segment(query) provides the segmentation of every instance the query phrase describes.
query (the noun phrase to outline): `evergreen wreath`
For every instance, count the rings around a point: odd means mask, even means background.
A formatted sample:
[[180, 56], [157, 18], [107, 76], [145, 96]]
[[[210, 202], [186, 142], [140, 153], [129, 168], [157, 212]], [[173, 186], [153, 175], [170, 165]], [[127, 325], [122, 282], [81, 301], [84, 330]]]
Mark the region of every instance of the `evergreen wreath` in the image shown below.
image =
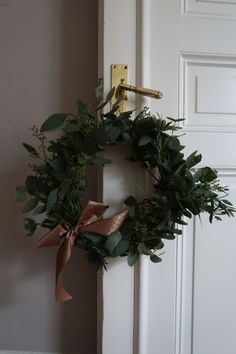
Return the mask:
[[[75, 234], [75, 240], [74, 245], [83, 249], [87, 252], [89, 259], [99, 267], [105, 267], [107, 257], [127, 256], [128, 264], [132, 267], [141, 254], [149, 256], [152, 262], [161, 262], [159, 251], [164, 247], [163, 240], [171, 240], [182, 233], [182, 225], [186, 225], [186, 219], [204, 212], [209, 214], [209, 221], [220, 220], [223, 215], [233, 216], [235, 211], [231, 203], [226, 198], [229, 189], [220, 185], [216, 171], [208, 167], [196, 169], [196, 165], [201, 161], [201, 155], [195, 151], [185, 159], [183, 152], [184, 148], [179, 139], [177, 133], [181, 128], [177, 125], [183, 119], [175, 119], [168, 117], [164, 119], [160, 116], [151, 114], [146, 107], [132, 118], [135, 113], [131, 111], [119, 113], [119, 106], [122, 99], [118, 99], [109, 112], [103, 113], [104, 107], [109, 104], [114, 93], [114, 88], [98, 106], [96, 114], [90, 114], [87, 106], [84, 102], [77, 100], [75, 113], [58, 113], [51, 116], [43, 123], [40, 130], [34, 125], [32, 129], [33, 136], [38, 140], [38, 148], [23, 143], [24, 148], [29, 152], [32, 161], [29, 165], [32, 172], [26, 179], [25, 184], [17, 187], [14, 197], [19, 202], [24, 203], [22, 211], [26, 213], [31, 211], [34, 215], [43, 214], [42, 222], [32, 217], [24, 217], [24, 226], [28, 235], [32, 236], [38, 227], [54, 230], [62, 221], [67, 228], [75, 227], [85, 206], [86, 178], [89, 165], [103, 166], [113, 162], [103, 157], [103, 151], [113, 145], [127, 145], [128, 156], [123, 156], [133, 163], [137, 163], [153, 177], [153, 194], [148, 198], [138, 202], [134, 196], [128, 196], [124, 201], [125, 205], [133, 210], [133, 214], [126, 218], [121, 227], [106, 238], [94, 232], [82, 232]], [[60, 131], [60, 136], [52, 140], [48, 140], [47, 133], [52, 131]]]

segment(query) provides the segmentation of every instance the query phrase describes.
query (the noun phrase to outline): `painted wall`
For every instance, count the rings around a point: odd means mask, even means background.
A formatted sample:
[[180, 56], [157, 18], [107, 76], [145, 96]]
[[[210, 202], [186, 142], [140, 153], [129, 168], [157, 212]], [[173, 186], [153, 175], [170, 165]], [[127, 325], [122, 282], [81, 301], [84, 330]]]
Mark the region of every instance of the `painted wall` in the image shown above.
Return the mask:
[[[92, 0], [0, 0], [0, 118], [1, 122], [0, 137], [0, 298], [0, 350], [14, 350], [45, 352], [96, 354], [96, 270], [86, 262], [86, 256], [74, 248], [72, 260], [65, 271], [65, 283], [74, 295], [72, 302], [57, 304], [54, 299], [54, 271], [56, 248], [36, 249], [35, 245], [37, 238], [25, 238], [21, 220], [20, 207], [11, 199], [15, 186], [23, 183], [27, 170], [27, 154], [21, 146], [22, 140], [29, 143], [33, 142], [29, 129], [34, 124], [40, 124], [46, 117], [55, 112], [73, 110], [75, 98], [79, 97], [93, 103], [97, 72], [97, 2]], [[97, 175], [93, 174], [90, 178], [90, 198], [95, 197], [96, 187], [94, 181]]]

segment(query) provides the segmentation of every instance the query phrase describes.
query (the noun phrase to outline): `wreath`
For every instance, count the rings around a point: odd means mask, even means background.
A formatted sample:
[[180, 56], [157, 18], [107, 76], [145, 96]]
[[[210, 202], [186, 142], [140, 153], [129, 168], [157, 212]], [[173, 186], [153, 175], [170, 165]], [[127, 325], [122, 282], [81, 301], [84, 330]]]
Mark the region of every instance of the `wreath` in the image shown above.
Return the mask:
[[[28, 151], [31, 159], [29, 166], [32, 172], [26, 179], [25, 184], [16, 188], [15, 199], [19, 202], [24, 203], [22, 211], [26, 213], [31, 212], [35, 217], [24, 217], [24, 226], [28, 235], [32, 236], [38, 227], [49, 229], [48, 233], [39, 241], [39, 246], [60, 244], [57, 257], [56, 284], [57, 300], [66, 300], [72, 297], [63, 287], [60, 277], [60, 273], [70, 257], [72, 245], [86, 250], [89, 259], [99, 268], [106, 267], [106, 258], [111, 257], [127, 257], [128, 265], [133, 266], [141, 255], [148, 255], [152, 262], [161, 262], [160, 251], [164, 247], [163, 239], [171, 240], [182, 233], [182, 225], [186, 225], [186, 219], [204, 212], [208, 213], [210, 223], [213, 219], [220, 220], [222, 215], [233, 216], [235, 211], [231, 203], [225, 198], [229, 189], [220, 185], [216, 171], [208, 167], [195, 169], [202, 157], [196, 151], [186, 158], [183, 153], [184, 148], [179, 139], [178, 132], [181, 128], [178, 123], [183, 119], [164, 118], [151, 114], [148, 108], [137, 111], [118, 112], [122, 97], [118, 99], [108, 112], [104, 113], [104, 107], [109, 105], [114, 93], [114, 88], [99, 105], [94, 115], [89, 112], [88, 107], [84, 102], [77, 100], [75, 113], [58, 113], [51, 116], [43, 123], [40, 129], [33, 125], [32, 132], [38, 143], [37, 148], [23, 142], [24, 148]], [[94, 165], [103, 167], [112, 162], [104, 157], [104, 151], [112, 145], [125, 145], [127, 149], [127, 156], [123, 156], [133, 164], [138, 164], [153, 178], [153, 194], [140, 201], [133, 196], [128, 196], [124, 201], [124, 207], [130, 211], [129, 215], [125, 212], [108, 219], [101, 218], [108, 207], [101, 203], [91, 201], [85, 204], [86, 188], [86, 179], [89, 166]], [[58, 136], [51, 140], [48, 133], [54, 131], [59, 131]], [[42, 214], [41, 218], [37, 215]]]

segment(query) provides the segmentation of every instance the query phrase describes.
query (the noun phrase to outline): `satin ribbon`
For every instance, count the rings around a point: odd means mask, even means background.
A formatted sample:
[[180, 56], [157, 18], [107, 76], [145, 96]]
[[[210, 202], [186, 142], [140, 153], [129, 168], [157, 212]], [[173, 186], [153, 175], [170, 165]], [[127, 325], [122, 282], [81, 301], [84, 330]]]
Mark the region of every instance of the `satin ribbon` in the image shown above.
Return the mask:
[[61, 223], [51, 230], [39, 240], [37, 247], [44, 247], [58, 245], [60, 244], [57, 254], [56, 267], [56, 287], [55, 289], [56, 301], [66, 301], [72, 299], [72, 297], [64, 288], [60, 275], [71, 256], [73, 244], [78, 234], [83, 232], [94, 233], [107, 237], [121, 226], [128, 214], [128, 210], [111, 218], [102, 219], [103, 214], [110, 206], [90, 200], [82, 212], [76, 225], [71, 228], [67, 227], [65, 224]]

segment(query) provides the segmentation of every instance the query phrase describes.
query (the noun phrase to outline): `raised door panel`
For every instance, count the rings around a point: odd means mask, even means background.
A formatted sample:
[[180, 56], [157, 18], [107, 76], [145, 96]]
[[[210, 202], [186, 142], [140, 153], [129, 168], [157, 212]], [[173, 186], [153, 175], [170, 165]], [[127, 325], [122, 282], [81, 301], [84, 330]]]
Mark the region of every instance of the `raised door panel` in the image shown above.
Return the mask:
[[236, 16], [236, 1], [234, 0], [181, 0], [181, 4], [182, 14], [186, 15], [200, 15], [215, 16], [233, 18]]
[[208, 54], [196, 54], [180, 53], [180, 76], [179, 99], [180, 115], [185, 118], [184, 126], [188, 130], [196, 131], [200, 130], [211, 131], [220, 131], [229, 132], [236, 131], [236, 102], [235, 98], [236, 86], [236, 57], [232, 56], [219, 56]]
[[[234, 354], [236, 345], [234, 329], [236, 325], [236, 305], [235, 301], [236, 291], [236, 284], [234, 280], [235, 268], [235, 254], [234, 250], [236, 246], [235, 231], [235, 222], [233, 219], [210, 225], [207, 221], [204, 215], [201, 220], [194, 219], [190, 229], [185, 232], [181, 244], [182, 262], [181, 271], [178, 278], [181, 285], [179, 294], [181, 299], [179, 308], [181, 312], [179, 326], [179, 354], [210, 354], [208, 353], [220, 354], [225, 353], [230, 354]], [[236, 170], [220, 170], [219, 174], [223, 185], [231, 185], [231, 202], [236, 203]]]

